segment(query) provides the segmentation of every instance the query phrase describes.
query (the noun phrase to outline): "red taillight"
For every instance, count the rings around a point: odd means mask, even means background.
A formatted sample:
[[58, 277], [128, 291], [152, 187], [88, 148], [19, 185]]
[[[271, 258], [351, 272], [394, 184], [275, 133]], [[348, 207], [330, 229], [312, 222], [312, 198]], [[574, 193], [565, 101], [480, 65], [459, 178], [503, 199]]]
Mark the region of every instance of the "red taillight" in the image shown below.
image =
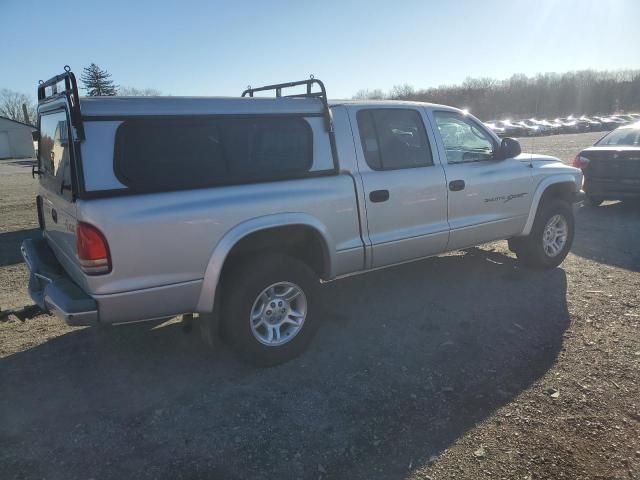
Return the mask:
[[81, 267], [84, 272], [91, 275], [105, 274], [111, 272], [111, 262], [107, 240], [101, 232], [95, 227], [89, 224], [83, 222], [79, 222], [76, 231], [76, 238], [77, 252]]
[[574, 159], [572, 164], [574, 167], [583, 169], [587, 167], [589, 164], [589, 159], [578, 154]]

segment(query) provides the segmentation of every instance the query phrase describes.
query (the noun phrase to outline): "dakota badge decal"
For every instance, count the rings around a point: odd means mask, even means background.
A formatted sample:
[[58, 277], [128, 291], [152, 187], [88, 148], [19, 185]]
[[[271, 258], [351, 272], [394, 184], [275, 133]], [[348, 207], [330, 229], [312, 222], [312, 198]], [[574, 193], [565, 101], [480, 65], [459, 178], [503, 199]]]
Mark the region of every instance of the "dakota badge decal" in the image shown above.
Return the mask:
[[526, 195], [527, 195], [527, 191], [522, 193], [514, 194], [507, 195], [509, 196], [503, 196], [505, 195], [495, 197], [487, 198], [484, 199], [485, 203], [492, 202], [501, 201], [504, 203], [510, 202], [509, 201], [517, 198], [521, 198]]

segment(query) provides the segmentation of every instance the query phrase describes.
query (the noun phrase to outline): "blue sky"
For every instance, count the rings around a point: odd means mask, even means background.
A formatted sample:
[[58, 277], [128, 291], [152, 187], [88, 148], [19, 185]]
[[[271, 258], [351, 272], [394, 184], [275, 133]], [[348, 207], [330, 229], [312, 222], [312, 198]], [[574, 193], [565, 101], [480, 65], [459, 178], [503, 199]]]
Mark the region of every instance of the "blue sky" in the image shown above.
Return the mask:
[[640, 0], [483, 0], [425, 1], [416, 0], [314, 1], [189, 1], [62, 1], [0, 0], [0, 43], [3, 55], [0, 87], [34, 95], [37, 81], [61, 72], [63, 64], [69, 64], [77, 74], [92, 61], [111, 72], [117, 84], [141, 88], [152, 87], [173, 95], [238, 95], [247, 84], [256, 85], [306, 78], [311, 73], [325, 81], [331, 98], [346, 98], [364, 88], [389, 90], [393, 85], [407, 83], [419, 88], [462, 82], [467, 76], [505, 78], [515, 73], [559, 72], [586, 68], [601, 69], [640, 68]]

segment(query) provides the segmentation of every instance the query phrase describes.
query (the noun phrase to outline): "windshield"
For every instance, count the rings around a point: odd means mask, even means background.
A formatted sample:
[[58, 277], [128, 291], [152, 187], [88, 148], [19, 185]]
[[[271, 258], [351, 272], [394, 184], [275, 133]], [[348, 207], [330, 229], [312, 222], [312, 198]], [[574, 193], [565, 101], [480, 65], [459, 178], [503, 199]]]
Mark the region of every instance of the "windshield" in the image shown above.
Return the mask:
[[640, 128], [622, 128], [613, 131], [600, 140], [597, 144], [605, 146], [608, 145], [631, 146], [640, 146]]

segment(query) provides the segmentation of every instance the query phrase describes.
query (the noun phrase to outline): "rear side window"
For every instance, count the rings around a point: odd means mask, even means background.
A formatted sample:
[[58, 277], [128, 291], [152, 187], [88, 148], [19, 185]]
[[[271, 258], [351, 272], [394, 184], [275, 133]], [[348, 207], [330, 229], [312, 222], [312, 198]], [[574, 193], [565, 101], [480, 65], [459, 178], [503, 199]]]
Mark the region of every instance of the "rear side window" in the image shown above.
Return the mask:
[[311, 170], [313, 163], [313, 139], [311, 127], [303, 118], [209, 118], [205, 119], [143, 119], [127, 120], [119, 127], [116, 135], [115, 162], [116, 177], [126, 186], [140, 191], [181, 189], [302, 177]]
[[362, 147], [367, 164], [374, 170], [389, 170], [429, 166], [434, 165], [431, 151], [422, 121], [417, 110], [395, 109], [366, 109], [358, 111], [357, 118]]

